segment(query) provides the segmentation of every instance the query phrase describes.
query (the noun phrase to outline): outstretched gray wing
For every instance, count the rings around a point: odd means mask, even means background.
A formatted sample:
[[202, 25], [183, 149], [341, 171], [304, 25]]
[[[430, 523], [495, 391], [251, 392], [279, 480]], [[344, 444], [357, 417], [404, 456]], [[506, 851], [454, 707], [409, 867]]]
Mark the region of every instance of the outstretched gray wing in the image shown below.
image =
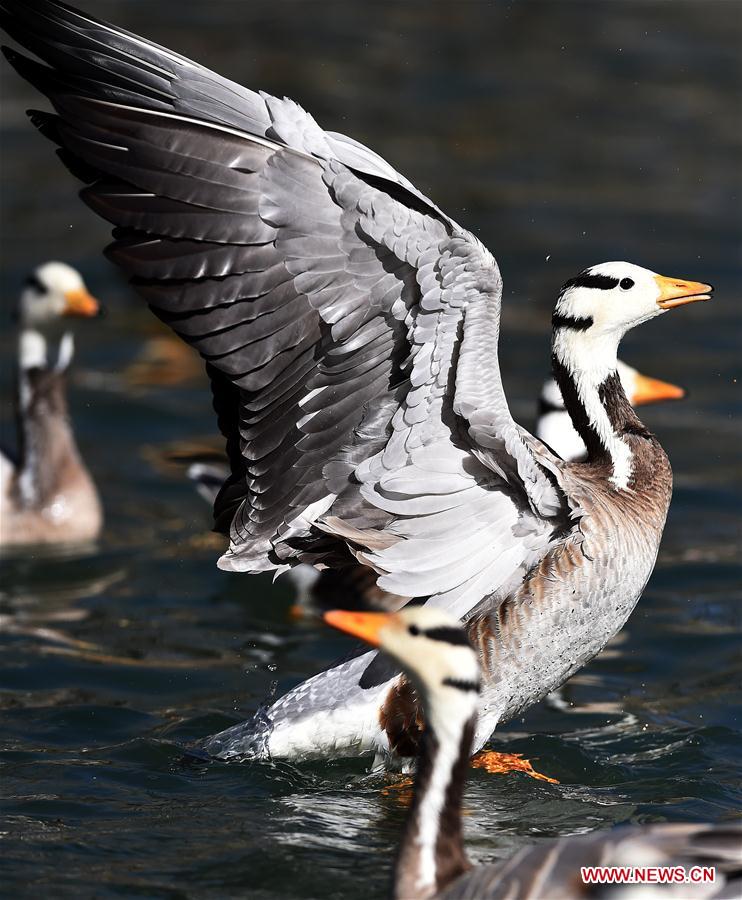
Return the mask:
[[256, 571], [331, 555], [340, 540], [380, 574], [379, 585], [402, 596], [427, 596], [463, 615], [484, 596], [499, 591], [537, 560], [564, 526], [564, 499], [550, 470], [535, 459], [526, 434], [511, 420], [496, 361], [502, 283], [495, 261], [478, 240], [457, 226], [375, 153], [347, 138], [325, 132], [296, 103], [247, 90], [155, 45], [50, 0], [0, 0], [1, 22], [10, 34], [49, 65], [41, 65], [11, 52], [14, 66], [51, 99], [57, 115], [32, 114], [39, 129], [59, 144], [64, 162], [88, 183], [81, 196], [116, 227], [109, 252], [158, 315], [203, 355], [212, 381], [214, 403], [233, 469], [215, 504], [217, 523], [230, 533], [230, 548], [219, 564], [234, 570]]

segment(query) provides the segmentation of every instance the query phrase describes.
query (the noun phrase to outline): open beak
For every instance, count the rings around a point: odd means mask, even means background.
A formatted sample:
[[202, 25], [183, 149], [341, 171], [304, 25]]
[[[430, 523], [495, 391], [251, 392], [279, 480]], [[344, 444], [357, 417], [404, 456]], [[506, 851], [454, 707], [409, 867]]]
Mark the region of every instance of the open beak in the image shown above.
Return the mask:
[[634, 386], [631, 399], [632, 405], [637, 406], [649, 404], [666, 400], [681, 399], [686, 395], [685, 389], [676, 385], [642, 375], [637, 373], [634, 382]]
[[340, 630], [357, 637], [374, 646], [380, 646], [380, 633], [383, 628], [391, 623], [395, 617], [395, 613], [357, 612], [351, 612], [339, 610], [333, 610], [325, 613], [323, 617], [326, 623]]
[[63, 314], [68, 316], [94, 317], [100, 312], [100, 305], [98, 301], [83, 288], [75, 290], [69, 291], [65, 293], [65, 306]]
[[711, 299], [712, 285], [657, 275], [655, 279], [660, 291], [657, 304], [664, 310], [687, 304]]

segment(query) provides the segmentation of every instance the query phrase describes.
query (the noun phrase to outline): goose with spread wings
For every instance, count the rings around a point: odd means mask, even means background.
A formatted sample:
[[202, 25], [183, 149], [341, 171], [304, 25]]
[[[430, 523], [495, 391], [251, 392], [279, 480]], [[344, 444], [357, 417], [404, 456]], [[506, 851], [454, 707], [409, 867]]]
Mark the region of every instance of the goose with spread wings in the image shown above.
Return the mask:
[[[55, 113], [31, 112], [32, 121], [86, 186], [81, 198], [116, 228], [106, 255], [122, 267], [156, 314], [201, 353], [206, 365], [232, 471], [215, 501], [215, 526], [230, 536], [220, 567], [236, 572], [282, 571], [303, 561], [319, 567], [364, 566], [399, 606], [414, 598], [463, 619], [481, 655], [485, 676], [475, 748], [506, 718], [548, 693], [594, 656], [625, 623], [653, 568], [671, 494], [671, 471], [663, 450], [626, 401], [616, 370], [617, 343], [627, 330], [678, 305], [708, 298], [709, 285], [663, 277], [627, 262], [596, 265], [564, 285], [553, 318], [553, 362], [556, 379], [588, 454], [586, 462], [569, 465], [512, 420], [500, 377], [498, 347], [502, 282], [496, 261], [485, 247], [375, 153], [346, 136], [324, 130], [298, 104], [239, 86], [170, 51], [53, 0], [0, 0], [0, 25], [42, 63], [6, 50], [16, 70], [51, 100]], [[363, 654], [308, 680], [252, 719], [204, 742], [206, 751], [221, 758], [415, 754], [422, 724], [418, 699], [406, 677], [372, 653]]]

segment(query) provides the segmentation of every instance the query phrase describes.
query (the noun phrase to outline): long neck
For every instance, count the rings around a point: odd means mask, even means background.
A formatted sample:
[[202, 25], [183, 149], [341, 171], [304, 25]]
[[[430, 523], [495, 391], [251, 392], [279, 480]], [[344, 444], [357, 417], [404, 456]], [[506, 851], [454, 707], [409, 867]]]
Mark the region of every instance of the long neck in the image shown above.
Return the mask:
[[630, 434], [651, 436], [636, 415], [625, 395], [617, 371], [616, 351], [619, 337], [612, 335], [594, 335], [575, 328], [562, 326], [554, 329], [552, 345], [552, 360], [553, 372], [574, 427], [587, 447], [587, 463], [608, 463], [612, 469], [611, 481], [616, 488], [626, 489], [631, 479], [633, 464], [631, 448], [624, 438]]
[[71, 339], [63, 340], [60, 346], [58, 364], [62, 369], [49, 367], [46, 340], [41, 333], [32, 329], [24, 329], [20, 334], [17, 403], [18, 440], [20, 461], [16, 485], [19, 501], [24, 507], [31, 508], [43, 505], [55, 492], [62, 473], [80, 465], [78, 451], [68, 418], [66, 398], [64, 369], [72, 355]]
[[397, 860], [394, 877], [394, 895], [397, 900], [422, 900], [433, 897], [451, 881], [470, 867], [463, 845], [461, 817], [461, 805], [477, 715], [472, 715], [463, 726], [442, 727], [437, 731], [429, 724], [425, 730], [418, 765], [414, 796]]

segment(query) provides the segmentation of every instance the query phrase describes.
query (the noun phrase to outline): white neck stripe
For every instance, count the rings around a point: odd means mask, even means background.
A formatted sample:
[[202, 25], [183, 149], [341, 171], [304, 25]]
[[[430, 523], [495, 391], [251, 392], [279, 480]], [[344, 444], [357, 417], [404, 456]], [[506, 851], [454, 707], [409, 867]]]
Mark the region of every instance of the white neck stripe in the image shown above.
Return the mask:
[[628, 445], [615, 431], [599, 395], [599, 389], [609, 376], [616, 373], [617, 361], [616, 355], [618, 340], [617, 336], [611, 333], [597, 332], [592, 329], [582, 332], [566, 329], [558, 329], [554, 332], [553, 350], [557, 359], [565, 368], [573, 381], [577, 395], [591, 427], [611, 459], [613, 472], [610, 480], [617, 489], [626, 490], [632, 474], [632, 454]]

